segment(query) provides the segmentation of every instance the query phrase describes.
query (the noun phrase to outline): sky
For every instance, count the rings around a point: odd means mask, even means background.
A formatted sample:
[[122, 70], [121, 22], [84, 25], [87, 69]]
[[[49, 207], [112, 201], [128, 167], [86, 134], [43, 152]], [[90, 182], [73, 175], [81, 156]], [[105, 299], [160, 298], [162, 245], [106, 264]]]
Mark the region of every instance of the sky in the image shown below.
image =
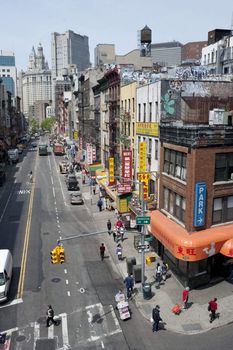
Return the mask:
[[148, 25], [152, 30], [152, 43], [156, 43], [176, 40], [184, 44], [191, 41], [198, 41], [207, 40], [208, 31], [218, 28], [231, 29], [233, 6], [232, 0], [224, 0], [222, 3], [216, 0], [196, 0], [192, 2], [185, 0], [169, 0], [163, 1], [147, 0], [21, 0], [7, 1], [0, 0], [1, 13], [0, 50], [9, 50], [15, 52], [16, 68], [26, 70], [28, 63], [28, 58], [33, 46], [37, 47], [40, 41], [44, 49], [45, 57], [51, 68], [50, 35], [53, 32], [63, 33], [69, 29], [79, 34], [88, 36], [91, 60], [92, 64], [94, 60], [94, 47], [100, 43], [115, 43], [116, 54], [125, 54], [137, 47], [137, 31]]

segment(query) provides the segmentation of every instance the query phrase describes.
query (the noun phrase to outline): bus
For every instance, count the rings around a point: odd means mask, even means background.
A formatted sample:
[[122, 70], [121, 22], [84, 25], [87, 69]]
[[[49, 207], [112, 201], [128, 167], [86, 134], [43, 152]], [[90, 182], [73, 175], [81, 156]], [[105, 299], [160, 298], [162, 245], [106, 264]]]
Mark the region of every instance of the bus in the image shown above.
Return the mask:
[[40, 144], [39, 147], [39, 153], [40, 157], [42, 155], [48, 155], [48, 153], [47, 144]]

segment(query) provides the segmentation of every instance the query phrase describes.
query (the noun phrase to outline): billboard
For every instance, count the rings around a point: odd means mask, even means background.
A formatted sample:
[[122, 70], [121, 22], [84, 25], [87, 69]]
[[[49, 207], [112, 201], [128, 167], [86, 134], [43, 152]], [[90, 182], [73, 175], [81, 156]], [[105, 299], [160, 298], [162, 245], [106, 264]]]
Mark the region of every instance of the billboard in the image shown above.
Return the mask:
[[114, 175], [114, 159], [115, 158], [111, 157], [109, 159], [109, 184], [110, 186], [114, 184], [115, 180]]
[[130, 150], [122, 150], [122, 183], [131, 183], [132, 181], [132, 151]]
[[146, 172], [147, 168], [146, 163], [146, 143], [144, 140], [143, 142], [139, 142], [139, 172]]

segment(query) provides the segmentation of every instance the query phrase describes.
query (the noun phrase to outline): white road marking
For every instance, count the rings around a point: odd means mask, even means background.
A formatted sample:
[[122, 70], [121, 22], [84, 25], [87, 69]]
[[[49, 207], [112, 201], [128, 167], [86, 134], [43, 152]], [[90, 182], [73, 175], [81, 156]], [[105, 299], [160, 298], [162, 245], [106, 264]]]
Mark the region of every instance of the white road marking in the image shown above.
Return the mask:
[[111, 304], [110, 306], [111, 312], [112, 318], [113, 316], [114, 322], [116, 327], [120, 327], [120, 325], [117, 318], [115, 313], [114, 310], [113, 306]]
[[101, 346], [104, 350], [105, 347], [103, 341], [101, 341]]
[[48, 327], [48, 338], [50, 339], [54, 338], [54, 325], [50, 325], [52, 326]]
[[64, 268], [64, 273], [67, 274], [67, 270], [65, 269]]
[[0, 308], [4, 308], [10, 306], [24, 302], [23, 301], [23, 299], [22, 299], [18, 298], [20, 299], [15, 299], [12, 301], [4, 305], [0, 306]]
[[63, 313], [65, 314], [60, 314], [60, 315], [62, 319], [62, 330], [63, 342], [64, 348], [67, 347], [71, 346], [69, 345], [68, 330], [67, 318], [67, 314]]
[[52, 175], [51, 177], [51, 181], [52, 185], [54, 184]]
[[[67, 206], [67, 205], [64, 193], [62, 186], [62, 185], [59, 174], [57, 166], [55, 167], [57, 172], [58, 178], [60, 185], [61, 190], [64, 202], [65, 205]], [[56, 166], [56, 163], [55, 158], [53, 153], [53, 159]]]
[[34, 324], [34, 349], [36, 349], [36, 343], [37, 341], [40, 337], [40, 324], [36, 322]]
[[54, 201], [54, 205], [56, 206], [56, 201]]
[[66, 283], [68, 286], [69, 282], [66, 278]]
[[69, 290], [68, 292], [67, 290], [67, 295], [70, 296], [71, 295]]
[[91, 342], [96, 341], [100, 339], [114, 335], [122, 332], [122, 330], [121, 329], [117, 329], [108, 333], [103, 333], [102, 335], [96, 336], [92, 336], [88, 338], [87, 339], [88, 342]]
[[52, 189], [54, 198], [55, 196], [55, 190], [53, 186]]
[[12, 188], [6, 203], [2, 214], [0, 218], [0, 222], [2, 222], [3, 216], [4, 216], [9, 202], [13, 192], [14, 188], [13, 186]]
[[58, 228], [60, 228], [60, 225], [57, 225]]

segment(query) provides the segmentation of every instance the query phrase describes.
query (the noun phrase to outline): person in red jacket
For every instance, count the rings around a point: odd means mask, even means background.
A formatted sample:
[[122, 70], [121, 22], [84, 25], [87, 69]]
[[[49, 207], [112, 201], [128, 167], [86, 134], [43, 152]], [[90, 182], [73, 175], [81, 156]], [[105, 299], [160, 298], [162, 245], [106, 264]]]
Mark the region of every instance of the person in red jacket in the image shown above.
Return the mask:
[[100, 252], [101, 260], [103, 261], [104, 260], [105, 248], [104, 243], [102, 243], [100, 247]]
[[209, 301], [209, 304], [208, 309], [211, 313], [210, 314], [210, 323], [212, 323], [216, 317], [216, 312], [218, 307], [217, 302], [217, 298], [212, 299], [214, 300]]
[[187, 309], [187, 307], [189, 296], [189, 292], [190, 288], [188, 287], [186, 287], [183, 292], [182, 295], [183, 305], [184, 303], [183, 308], [183, 309]]

